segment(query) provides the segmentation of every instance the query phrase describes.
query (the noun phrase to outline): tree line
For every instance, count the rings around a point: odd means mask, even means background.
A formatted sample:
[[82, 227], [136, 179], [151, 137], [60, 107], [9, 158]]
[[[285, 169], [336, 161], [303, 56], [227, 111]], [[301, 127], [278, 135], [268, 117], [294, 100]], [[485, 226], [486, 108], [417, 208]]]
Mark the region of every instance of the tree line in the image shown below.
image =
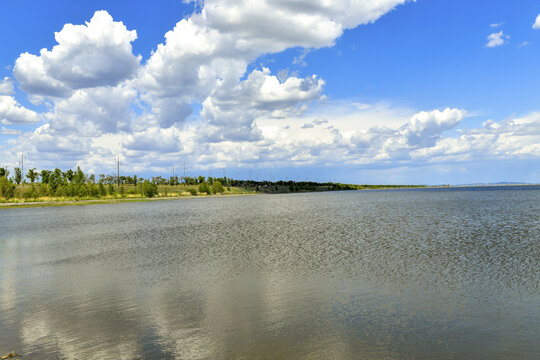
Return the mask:
[[225, 177], [207, 177], [203, 176], [191, 177], [187, 176], [183, 177], [173, 176], [168, 178], [157, 176], [145, 179], [136, 175], [122, 176], [115, 176], [99, 174], [96, 180], [95, 174], [86, 174], [78, 167], [74, 170], [70, 169], [63, 171], [59, 169], [38, 171], [34, 168], [29, 169], [25, 175], [20, 168], [16, 167], [12, 176], [6, 168], [0, 168], [0, 197], [7, 199], [13, 198], [19, 188], [19, 196], [26, 199], [44, 197], [59, 197], [96, 198], [108, 196], [124, 196], [129, 194], [153, 197], [160, 193], [158, 185], [164, 188], [165, 195], [167, 195], [167, 186], [176, 186], [183, 185], [192, 195], [225, 193], [225, 188], [235, 187], [257, 192], [270, 193], [275, 193], [352, 190], [415, 187], [420, 186], [388, 185], [358, 185], [335, 183], [330, 182], [322, 183], [307, 181], [269, 181], [241, 180]]

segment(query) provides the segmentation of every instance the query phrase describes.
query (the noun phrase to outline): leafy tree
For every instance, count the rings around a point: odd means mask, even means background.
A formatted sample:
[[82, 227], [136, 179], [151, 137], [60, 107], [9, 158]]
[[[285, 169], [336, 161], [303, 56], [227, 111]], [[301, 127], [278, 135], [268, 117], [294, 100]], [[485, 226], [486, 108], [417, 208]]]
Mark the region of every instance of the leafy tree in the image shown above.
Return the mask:
[[62, 171], [60, 169], [56, 168], [54, 171], [49, 174], [48, 182], [52, 190], [55, 191], [57, 190], [59, 186], [63, 184], [64, 180]]
[[76, 171], [73, 176], [73, 180], [72, 181], [77, 184], [82, 184], [86, 183], [86, 177], [84, 173], [80, 168], [79, 166], [78, 166]]
[[41, 174], [41, 180], [42, 184], [48, 184], [49, 182], [50, 175], [51, 171], [47, 170], [42, 170], [40, 174]]
[[9, 173], [6, 168], [0, 168], [0, 177], [5, 177], [7, 178], [9, 174]]
[[115, 190], [113, 185], [114, 184], [110, 183], [108, 185], [108, 193], [109, 195], [113, 195], [115, 194]]
[[68, 170], [64, 173], [64, 177], [71, 183], [73, 181], [74, 173], [70, 168], [69, 170]]
[[29, 178], [31, 183], [33, 184], [35, 180], [38, 176], [38, 173], [37, 173], [35, 168], [31, 169], [29, 169], [27, 174], [26, 177]]
[[224, 188], [219, 180], [215, 180], [213, 184], [212, 185], [212, 189], [213, 193], [224, 193], [225, 189]]
[[20, 184], [22, 180], [22, 175], [21, 168], [17, 167], [13, 170], [15, 170], [15, 175], [14, 179], [17, 184]]

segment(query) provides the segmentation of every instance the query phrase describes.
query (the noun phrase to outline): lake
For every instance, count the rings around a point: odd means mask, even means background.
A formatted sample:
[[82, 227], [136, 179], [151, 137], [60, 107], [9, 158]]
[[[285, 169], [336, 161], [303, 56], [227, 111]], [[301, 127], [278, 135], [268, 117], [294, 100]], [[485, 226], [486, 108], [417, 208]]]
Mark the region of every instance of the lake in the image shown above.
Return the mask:
[[10, 209], [0, 210], [0, 356], [13, 349], [28, 359], [341, 359], [537, 359], [540, 352], [540, 186], [513, 186], [312, 193], [202, 198], [101, 205]]

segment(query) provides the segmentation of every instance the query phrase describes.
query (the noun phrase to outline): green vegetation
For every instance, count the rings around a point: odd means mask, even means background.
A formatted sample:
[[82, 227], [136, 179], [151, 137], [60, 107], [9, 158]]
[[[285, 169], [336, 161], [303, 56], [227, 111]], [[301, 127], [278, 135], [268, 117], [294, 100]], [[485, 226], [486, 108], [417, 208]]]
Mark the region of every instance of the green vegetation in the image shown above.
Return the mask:
[[231, 195], [266, 193], [280, 193], [326, 191], [381, 189], [411, 187], [421, 187], [419, 186], [384, 185], [353, 185], [349, 184], [285, 181], [266, 181], [238, 180], [225, 177], [217, 178], [200, 176], [196, 177], [181, 177], [175, 176], [168, 179], [159, 176], [148, 179], [141, 178], [136, 175], [115, 177], [101, 174], [96, 182], [96, 176], [92, 174], [85, 174], [78, 166], [77, 169], [64, 171], [60, 169], [38, 171], [34, 168], [28, 170], [27, 174], [23, 174], [20, 168], [14, 168], [14, 174], [11, 178], [8, 170], [0, 167], [0, 203], [32, 203], [77, 201], [96, 202], [115, 202], [123, 200], [133, 200], [151, 198], [170, 198], [188, 196]]

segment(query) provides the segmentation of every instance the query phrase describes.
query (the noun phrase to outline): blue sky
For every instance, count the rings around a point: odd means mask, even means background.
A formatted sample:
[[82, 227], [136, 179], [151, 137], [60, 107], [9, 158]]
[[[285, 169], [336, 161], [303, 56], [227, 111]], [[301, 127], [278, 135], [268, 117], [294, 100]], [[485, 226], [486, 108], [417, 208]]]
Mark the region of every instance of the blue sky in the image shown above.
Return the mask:
[[114, 156], [121, 155], [126, 173], [169, 175], [172, 167], [187, 164], [189, 174], [221, 174], [224, 168], [232, 176], [247, 177], [250, 170], [259, 178], [328, 180], [357, 183], [466, 183], [512, 181], [540, 182], [540, 37], [539, 2], [524, 0], [518, 6], [508, 1], [417, 0], [335, 1], [329, 7], [321, 0], [280, 0], [183, 2], [179, 0], [145, 1], [31, 1], [2, 1], [0, 15], [0, 118], [0, 165], [15, 166], [21, 153], [26, 154], [29, 167], [70, 169], [78, 165], [93, 173], [113, 173]]

